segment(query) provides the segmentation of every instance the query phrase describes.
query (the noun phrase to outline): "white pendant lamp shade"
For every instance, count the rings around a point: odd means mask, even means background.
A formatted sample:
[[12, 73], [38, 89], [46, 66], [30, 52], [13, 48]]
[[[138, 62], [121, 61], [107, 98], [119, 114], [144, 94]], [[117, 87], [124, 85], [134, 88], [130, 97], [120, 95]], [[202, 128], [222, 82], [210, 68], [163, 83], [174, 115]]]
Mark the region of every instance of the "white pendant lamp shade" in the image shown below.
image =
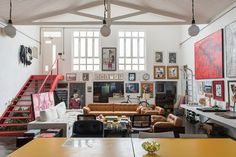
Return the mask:
[[16, 34], [16, 29], [12, 24], [11, 16], [12, 18], [11, 14], [12, 16], [12, 4], [11, 0], [10, 1], [10, 19], [8, 20], [8, 24], [5, 26], [3, 30], [4, 30], [5, 34], [12, 38], [14, 38]]
[[12, 24], [11, 20], [10, 19], [8, 23], [4, 28], [4, 30], [5, 34], [12, 38], [14, 38], [16, 35], [16, 29]]
[[188, 33], [190, 36], [194, 36], [198, 35], [199, 31], [200, 33], [200, 28], [194, 23], [189, 27], [188, 32]]
[[199, 34], [200, 30], [200, 28], [195, 24], [194, 13], [194, 0], [192, 0], [192, 24], [189, 28], [188, 30], [188, 34], [191, 36], [195, 36]]
[[110, 27], [105, 24], [104, 23], [100, 30], [101, 35], [105, 37], [109, 36], [111, 32], [111, 31]]

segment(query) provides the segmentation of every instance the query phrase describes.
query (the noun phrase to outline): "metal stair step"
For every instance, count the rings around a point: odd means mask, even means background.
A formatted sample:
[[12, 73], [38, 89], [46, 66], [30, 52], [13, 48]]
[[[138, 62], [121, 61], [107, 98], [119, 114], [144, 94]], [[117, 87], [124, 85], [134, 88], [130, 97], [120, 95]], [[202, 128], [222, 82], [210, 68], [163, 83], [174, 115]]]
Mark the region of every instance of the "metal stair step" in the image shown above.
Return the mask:
[[29, 124], [25, 123], [2, 123], [4, 124], [0, 124], [1, 127], [12, 126], [27, 126]]
[[18, 113], [30, 113], [32, 111], [28, 110], [13, 110], [11, 111], [7, 111], [7, 113], [13, 113], [11, 112]]
[[14, 131], [0, 131], [0, 136], [23, 136], [24, 134], [24, 132], [28, 131], [26, 130], [18, 130]]

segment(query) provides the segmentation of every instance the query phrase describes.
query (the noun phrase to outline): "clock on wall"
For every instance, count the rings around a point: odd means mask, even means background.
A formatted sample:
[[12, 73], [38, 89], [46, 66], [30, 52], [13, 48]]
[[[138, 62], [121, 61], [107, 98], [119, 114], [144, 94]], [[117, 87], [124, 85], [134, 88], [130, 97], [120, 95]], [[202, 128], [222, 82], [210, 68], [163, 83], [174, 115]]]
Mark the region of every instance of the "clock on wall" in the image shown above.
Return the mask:
[[145, 80], [149, 80], [150, 79], [150, 75], [148, 73], [144, 73], [146, 74], [143, 74], [143, 79]]

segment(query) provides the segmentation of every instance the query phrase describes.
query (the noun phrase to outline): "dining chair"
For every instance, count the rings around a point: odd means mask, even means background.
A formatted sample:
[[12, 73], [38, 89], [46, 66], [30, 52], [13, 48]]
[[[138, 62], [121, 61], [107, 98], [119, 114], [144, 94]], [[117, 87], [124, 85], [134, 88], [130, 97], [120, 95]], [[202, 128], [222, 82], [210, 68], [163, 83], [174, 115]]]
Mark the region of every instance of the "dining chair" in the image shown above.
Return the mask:
[[131, 118], [130, 116], [131, 120], [132, 128], [131, 128], [133, 132], [135, 132], [144, 131], [142, 132], [150, 131], [152, 130], [151, 125], [151, 115], [133, 115]]
[[175, 138], [174, 133], [173, 131], [169, 131], [169, 132], [153, 133], [145, 132], [139, 132], [139, 138]]
[[104, 132], [103, 123], [97, 120], [78, 120], [80, 121], [75, 121], [73, 125], [73, 133], [72, 137], [104, 137]]

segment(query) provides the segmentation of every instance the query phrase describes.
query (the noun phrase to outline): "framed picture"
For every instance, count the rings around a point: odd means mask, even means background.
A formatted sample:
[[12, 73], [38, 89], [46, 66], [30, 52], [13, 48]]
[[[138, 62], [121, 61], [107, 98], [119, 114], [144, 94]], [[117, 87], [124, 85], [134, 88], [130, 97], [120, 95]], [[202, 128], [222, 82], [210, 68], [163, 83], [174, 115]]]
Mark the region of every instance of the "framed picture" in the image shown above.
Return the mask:
[[167, 79], [179, 79], [179, 70], [178, 66], [167, 66]]
[[84, 73], [82, 74], [83, 80], [84, 81], [89, 81], [89, 73]]
[[204, 93], [206, 93], [211, 94], [212, 92], [212, 81], [204, 81], [203, 84], [203, 89]]
[[163, 63], [163, 52], [155, 52], [155, 61], [158, 63]]
[[76, 73], [66, 73], [66, 81], [76, 81]]
[[218, 81], [212, 81], [213, 85], [213, 97], [215, 100], [224, 101], [224, 81], [222, 80]]
[[195, 43], [194, 47], [195, 57], [195, 79], [208, 79], [219, 78], [223, 78], [223, 70], [224, 72], [223, 65], [223, 31], [222, 29], [218, 31]]
[[234, 109], [233, 110], [235, 109], [236, 99], [236, 80], [234, 81], [228, 81], [228, 96], [230, 107]]
[[169, 63], [176, 63], [176, 53], [172, 52], [170, 52], [169, 55]]
[[156, 93], [164, 93], [165, 91], [165, 87], [164, 83], [159, 83], [158, 81], [156, 84]]
[[143, 96], [144, 93], [149, 95], [149, 98], [153, 98], [153, 83], [149, 82], [151, 83], [148, 83], [144, 82], [146, 83], [141, 83], [141, 95]]
[[166, 75], [165, 72], [166, 74], [165, 70], [165, 66], [154, 66], [154, 79], [165, 79], [166, 77]]
[[116, 71], [116, 48], [102, 48], [102, 70], [105, 71]]
[[87, 92], [92, 92], [92, 86], [87, 86]]
[[126, 93], [139, 93], [139, 83], [127, 83], [125, 84], [126, 86]]
[[235, 56], [236, 48], [236, 21], [234, 21], [234, 22], [230, 24], [225, 27], [225, 34], [226, 54], [226, 67], [227, 77], [236, 77], [236, 54]]
[[131, 81], [135, 81], [136, 79], [136, 73], [128, 73], [128, 80]]

